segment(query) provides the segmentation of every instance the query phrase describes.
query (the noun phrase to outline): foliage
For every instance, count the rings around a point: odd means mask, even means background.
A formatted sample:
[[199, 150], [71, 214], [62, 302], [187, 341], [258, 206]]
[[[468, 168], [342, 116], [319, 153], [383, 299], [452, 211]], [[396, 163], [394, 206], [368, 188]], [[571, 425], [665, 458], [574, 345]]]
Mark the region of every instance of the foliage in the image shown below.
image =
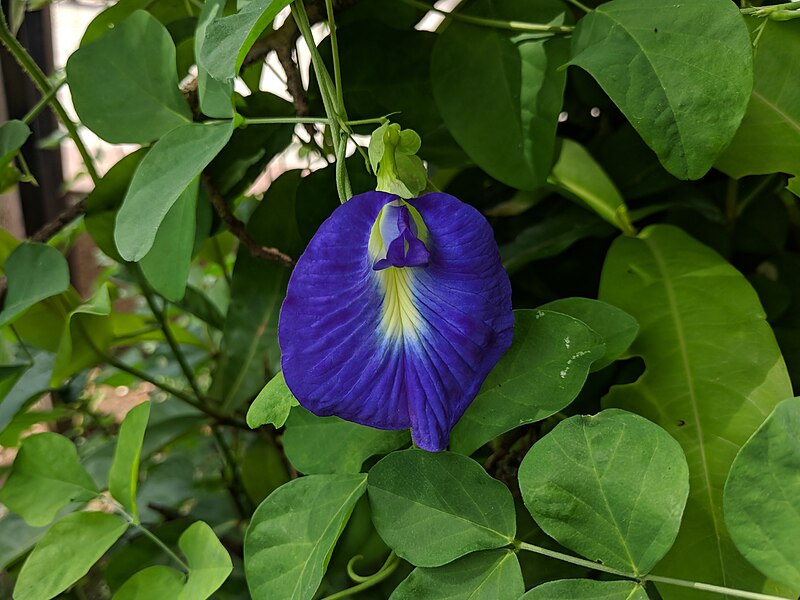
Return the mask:
[[[417, 0], [190, 2], [121, 0], [99, 14], [66, 64], [66, 83], [81, 125], [109, 143], [140, 145], [101, 177], [56, 94], [60, 79], [44, 75], [13, 36], [27, 4], [11, 1], [12, 13], [0, 21], [0, 39], [43, 94], [41, 107], [0, 127], [0, 188], [35, 184], [25, 164], [26, 143], [37, 111], [50, 104], [81, 154], [94, 190], [51, 229], [22, 242], [0, 232], [0, 261], [6, 288], [0, 323], [0, 445], [17, 453], [0, 474], [0, 596], [22, 600], [92, 597], [120, 600], [336, 598], [699, 600], [706, 598], [798, 598], [800, 518], [800, 302], [800, 7], [739, 5], [729, 0], [589, 0], [466, 0], [447, 14]], [[432, 453], [412, 446], [409, 431], [387, 431], [307, 411], [295, 399], [282, 374], [277, 324], [292, 268], [322, 223], [354, 194], [379, 189], [408, 199], [437, 189], [457, 197], [488, 217], [513, 289], [514, 340], [452, 432], [448, 451]], [[96, 243], [103, 268], [82, 296], [70, 283], [69, 250], [84, 232]], [[112, 386], [149, 394], [118, 420], [103, 407]], [[271, 52], [283, 66], [289, 102], [258, 87]], [[258, 180], [288, 156], [298, 168], [278, 174], [265, 190]], [[296, 43], [311, 53], [310, 77], [304, 80], [292, 51]]]

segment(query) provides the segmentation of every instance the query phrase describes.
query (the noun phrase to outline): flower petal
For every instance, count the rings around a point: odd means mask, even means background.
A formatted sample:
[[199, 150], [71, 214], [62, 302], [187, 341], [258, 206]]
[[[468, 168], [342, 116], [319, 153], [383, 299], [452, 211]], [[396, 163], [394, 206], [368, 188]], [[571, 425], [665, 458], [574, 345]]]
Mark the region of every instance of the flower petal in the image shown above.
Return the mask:
[[383, 429], [411, 428], [415, 444], [430, 451], [446, 447], [450, 431], [475, 396], [485, 377], [510, 345], [513, 332], [510, 283], [502, 266], [490, 226], [478, 211], [447, 194], [435, 193], [407, 201], [419, 214], [426, 228], [427, 266], [390, 267], [374, 271], [375, 256], [369, 252], [371, 232], [383, 207], [397, 197], [376, 191], [356, 196], [335, 210], [313, 238], [292, 274], [278, 327], [285, 381], [302, 405], [318, 415], [336, 415], [348, 420]]

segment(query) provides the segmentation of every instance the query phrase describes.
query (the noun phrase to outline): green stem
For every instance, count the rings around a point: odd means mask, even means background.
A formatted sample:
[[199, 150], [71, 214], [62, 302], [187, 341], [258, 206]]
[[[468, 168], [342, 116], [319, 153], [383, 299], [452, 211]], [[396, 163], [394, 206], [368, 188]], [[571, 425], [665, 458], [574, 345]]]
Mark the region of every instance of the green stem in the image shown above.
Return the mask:
[[238, 463], [224, 437], [217, 427], [211, 426], [212, 434], [219, 450], [223, 465], [230, 473], [233, 487], [229, 487], [230, 494], [243, 520], [253, 514], [255, 508], [251, 503], [249, 498], [246, 493]]
[[328, 22], [330, 33], [333, 63], [337, 110], [339, 115], [345, 119], [345, 109], [341, 76], [340, 62], [338, 49], [337, 32], [334, 15], [332, 0], [325, 0]]
[[245, 125], [272, 124], [309, 124], [320, 123], [325, 124], [329, 123], [329, 119], [326, 117], [277, 117], [273, 118], [269, 117], [267, 118], [246, 118], [241, 121]]
[[[561, 34], [572, 33], [575, 27], [566, 25], [560, 26], [532, 23], [517, 21], [493, 19], [442, 10], [434, 6], [418, 0], [399, 0], [399, 1], [411, 6], [424, 10], [437, 12], [447, 17], [455, 20], [486, 27], [524, 32], [532, 32]], [[591, 9], [586, 8], [581, 5], [582, 9], [588, 11]]]
[[519, 549], [530, 551], [538, 554], [594, 570], [638, 581], [643, 583], [649, 581], [716, 593], [751, 600], [789, 600], [782, 597], [735, 589], [698, 582], [694, 582], [655, 575], [638, 576], [587, 560], [519, 541], [514, 541], [515, 546]]
[[190, 571], [189, 566], [159, 538], [148, 529], [140, 524], [133, 521], [125, 512], [123, 516], [128, 517], [131, 525], [152, 541], [166, 554], [173, 560], [187, 573]]
[[250, 430], [249, 426], [245, 422], [220, 412], [199, 402], [196, 398], [178, 389], [157, 380], [145, 372], [126, 364], [112, 356], [108, 354], [101, 354], [104, 361], [119, 370], [127, 373], [141, 380], [149, 383], [161, 390], [175, 397], [210, 417], [214, 419], [221, 424], [230, 425], [242, 429]]
[[53, 84], [52, 89], [46, 94], [42, 96], [40, 100], [36, 103], [22, 119], [24, 123], [29, 124], [36, 118], [43, 108], [47, 106], [52, 100], [55, 95], [62, 85], [66, 82], [66, 78], [62, 78]]
[[766, 17], [771, 13], [788, 9], [800, 9], [797, 2], [788, 2], [779, 4], [756, 7], [748, 7], [740, 9], [740, 12], [745, 15], [760, 17]]
[[394, 552], [391, 552], [381, 568], [372, 576], [366, 579], [359, 584], [325, 597], [321, 600], [336, 600], [351, 596], [376, 585], [390, 576], [396, 569], [401, 562]]
[[593, 10], [577, 0], [567, 0], [567, 2], [578, 8], [586, 13], [590, 13]]
[[[291, 5], [292, 15], [302, 36], [305, 41], [310, 53], [312, 66], [316, 76], [331, 133], [332, 142], [334, 147], [334, 154], [337, 158], [336, 181], [338, 195], [341, 203], [347, 202], [351, 195], [349, 178], [343, 161], [346, 151], [346, 142], [347, 138], [342, 131], [346, 115], [336, 99], [333, 84], [327, 71], [314, 41], [309, 20], [302, 0], [294, 0]], [[338, 164], [341, 159], [342, 165]]]
[[78, 134], [75, 123], [71, 120], [65, 109], [54, 95], [51, 96], [52, 88], [46, 76], [25, 49], [12, 34], [8, 27], [4, 13], [0, 10], [0, 41], [8, 50], [15, 59], [22, 69], [44, 96], [50, 96], [50, 101], [51, 106], [62, 123], [67, 130], [68, 135], [76, 146], [81, 156], [88, 173], [95, 185], [100, 178], [97, 172], [92, 158]]
[[172, 332], [169, 327], [163, 311], [157, 304], [153, 293], [139, 269], [136, 269], [141, 289], [150, 310], [156, 319], [168, 344], [186, 379], [199, 402], [203, 401], [204, 396], [194, 375], [193, 371]]

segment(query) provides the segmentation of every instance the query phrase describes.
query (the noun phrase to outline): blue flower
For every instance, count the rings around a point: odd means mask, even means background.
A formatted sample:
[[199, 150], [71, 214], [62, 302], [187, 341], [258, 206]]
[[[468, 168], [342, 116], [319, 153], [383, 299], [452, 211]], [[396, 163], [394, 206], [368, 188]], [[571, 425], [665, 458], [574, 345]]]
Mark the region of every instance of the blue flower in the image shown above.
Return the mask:
[[445, 193], [432, 193], [406, 201], [385, 192], [370, 192], [354, 197], [336, 209], [317, 232], [294, 268], [282, 308], [278, 330], [285, 381], [302, 406], [318, 415], [337, 417], [381, 429], [411, 429], [413, 440], [421, 448], [435, 452], [446, 448], [451, 430], [476, 395], [485, 378], [511, 344], [513, 332], [510, 283], [501, 263], [491, 227], [477, 210]]

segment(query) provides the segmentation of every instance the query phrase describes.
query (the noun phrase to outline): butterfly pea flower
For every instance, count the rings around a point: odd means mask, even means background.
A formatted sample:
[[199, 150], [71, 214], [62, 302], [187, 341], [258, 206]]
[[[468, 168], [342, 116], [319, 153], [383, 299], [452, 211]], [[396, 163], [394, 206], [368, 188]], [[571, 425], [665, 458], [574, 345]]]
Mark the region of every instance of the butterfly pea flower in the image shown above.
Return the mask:
[[278, 331], [285, 382], [303, 407], [320, 416], [335, 416], [374, 428], [396, 430], [410, 428], [415, 445], [432, 452], [445, 449], [451, 430], [474, 398], [487, 375], [512, 343], [513, 329], [510, 283], [501, 263], [491, 227], [476, 209], [445, 193], [432, 193], [406, 200], [386, 192], [369, 192], [356, 196], [337, 208], [321, 226], [294, 268], [281, 312]]

